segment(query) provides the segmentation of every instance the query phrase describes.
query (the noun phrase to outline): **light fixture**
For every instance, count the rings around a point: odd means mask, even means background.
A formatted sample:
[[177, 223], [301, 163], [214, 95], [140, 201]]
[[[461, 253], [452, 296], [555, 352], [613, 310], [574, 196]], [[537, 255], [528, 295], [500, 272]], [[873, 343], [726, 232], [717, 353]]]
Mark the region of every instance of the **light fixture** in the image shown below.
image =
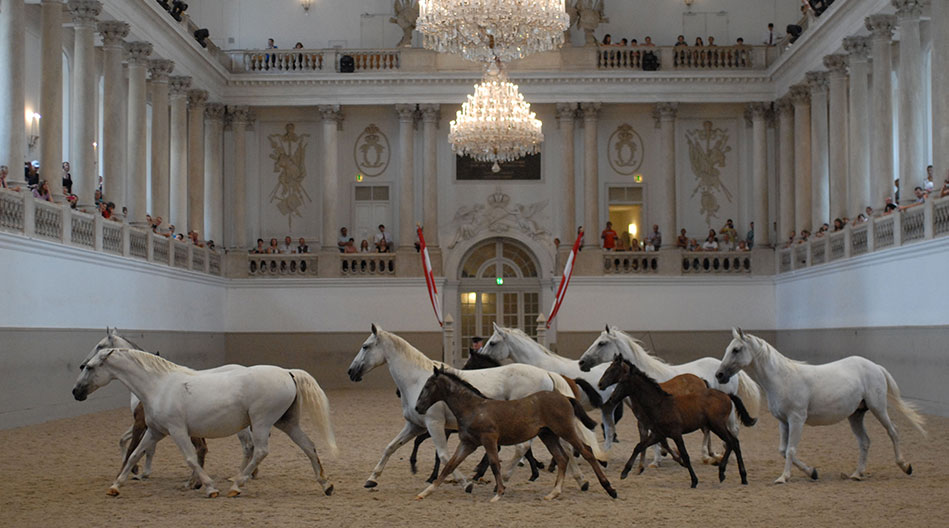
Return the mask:
[[301, 2], [302, 7], [306, 14], [308, 14], [313, 0], [300, 0]]
[[684, 0], [685, 5], [690, 8], [693, 4], [694, 2], [694, 0]]
[[424, 36], [423, 43], [424, 47], [435, 51], [459, 54], [472, 61], [491, 62], [497, 59], [505, 62], [522, 58], [533, 53], [558, 49], [564, 42], [564, 31], [569, 27], [569, 18], [565, 11], [564, 0], [419, 0], [419, 14], [416, 27]]
[[525, 101], [516, 84], [509, 82], [506, 75], [498, 65], [492, 64], [486, 71], [482, 82], [474, 86], [475, 90], [450, 124], [449, 140], [455, 153], [468, 156], [478, 161], [493, 162], [492, 172], [500, 172], [500, 163], [511, 161], [527, 155], [538, 153], [540, 145], [543, 141], [542, 124], [530, 110], [530, 105]]
[[27, 112], [28, 116], [30, 119], [30, 134], [28, 137], [28, 147], [31, 151], [34, 149], [39, 138], [39, 122], [42, 116], [35, 112]]
[[638, 227], [636, 223], [632, 223], [628, 224], [628, 231], [631, 237], [636, 237], [638, 233]]

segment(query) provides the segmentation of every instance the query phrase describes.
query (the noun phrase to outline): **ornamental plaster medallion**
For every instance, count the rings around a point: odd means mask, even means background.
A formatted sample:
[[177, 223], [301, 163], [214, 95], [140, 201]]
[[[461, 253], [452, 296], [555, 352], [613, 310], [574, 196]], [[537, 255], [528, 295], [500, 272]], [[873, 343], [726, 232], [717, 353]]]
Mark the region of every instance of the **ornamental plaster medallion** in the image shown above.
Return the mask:
[[357, 138], [353, 152], [355, 165], [364, 176], [373, 177], [381, 175], [387, 168], [390, 161], [391, 150], [387, 137], [375, 124], [369, 124]]
[[288, 218], [288, 227], [292, 232], [292, 220], [293, 216], [302, 217], [300, 210], [308, 203], [312, 201], [304, 188], [303, 183], [307, 175], [305, 165], [305, 155], [307, 144], [305, 140], [310, 134], [295, 134], [295, 124], [289, 122], [285, 127], [286, 134], [273, 134], [268, 136], [272, 149], [270, 157], [274, 162], [273, 172], [277, 174], [277, 181], [270, 195], [270, 203], [276, 203], [277, 210]]
[[690, 196], [700, 195], [700, 214], [705, 216], [706, 224], [711, 226], [713, 218], [718, 218], [719, 204], [719, 194], [732, 203], [732, 194], [722, 181], [720, 169], [726, 167], [726, 154], [732, 150], [728, 145], [729, 135], [724, 128], [714, 128], [712, 121], [705, 121], [702, 128], [689, 130], [684, 133], [688, 143], [690, 160], [692, 172], [697, 182]]
[[624, 123], [618, 126], [609, 138], [608, 149], [608, 158], [610, 165], [616, 173], [623, 175], [632, 175], [641, 167], [644, 157], [644, 151], [642, 139], [632, 126]]
[[470, 207], [464, 206], [460, 207], [456, 213], [453, 222], [457, 227], [455, 235], [452, 241], [447, 247], [452, 250], [459, 242], [473, 238], [483, 231], [497, 234], [506, 233], [510, 231], [520, 231], [533, 240], [550, 238], [547, 230], [539, 225], [535, 216], [548, 205], [548, 200], [541, 201], [526, 205], [522, 204], [510, 204], [511, 197], [497, 188], [495, 192], [488, 197], [485, 204], [477, 204]]

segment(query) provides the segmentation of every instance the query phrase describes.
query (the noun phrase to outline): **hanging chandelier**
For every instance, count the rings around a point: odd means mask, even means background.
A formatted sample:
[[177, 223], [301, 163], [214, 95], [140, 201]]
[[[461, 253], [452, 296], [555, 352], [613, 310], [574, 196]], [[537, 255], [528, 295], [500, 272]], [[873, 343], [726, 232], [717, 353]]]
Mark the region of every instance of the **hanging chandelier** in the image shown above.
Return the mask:
[[564, 0], [419, 0], [419, 14], [416, 27], [424, 36], [423, 43], [424, 47], [435, 51], [459, 54], [469, 60], [492, 63], [495, 59], [505, 62], [522, 58], [533, 53], [558, 49], [564, 42], [564, 31], [568, 28], [569, 18], [565, 11]]
[[474, 86], [475, 93], [467, 96], [467, 101], [450, 124], [449, 140], [455, 153], [468, 156], [478, 161], [493, 162], [492, 172], [500, 172], [500, 162], [506, 162], [539, 152], [540, 145], [543, 141], [542, 124], [530, 110], [530, 104], [525, 101], [516, 84], [510, 82], [498, 65], [492, 64], [486, 71], [481, 83]]

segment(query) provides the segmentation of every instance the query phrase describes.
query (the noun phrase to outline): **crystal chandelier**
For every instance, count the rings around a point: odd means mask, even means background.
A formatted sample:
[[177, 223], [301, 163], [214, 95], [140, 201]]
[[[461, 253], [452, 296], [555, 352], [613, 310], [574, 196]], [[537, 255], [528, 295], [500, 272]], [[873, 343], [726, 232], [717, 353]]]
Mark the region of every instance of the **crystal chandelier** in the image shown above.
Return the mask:
[[467, 101], [450, 124], [449, 141], [455, 154], [470, 156], [479, 161], [493, 162], [492, 172], [500, 172], [499, 162], [508, 162], [527, 155], [539, 153], [539, 145], [543, 142], [542, 124], [530, 110], [530, 105], [525, 101], [516, 84], [509, 82], [505, 73], [493, 63], [486, 71], [482, 82], [474, 87], [476, 93], [467, 96]]
[[419, 15], [416, 28], [424, 35], [423, 46], [434, 51], [460, 54], [467, 59], [480, 62], [509, 61], [522, 58], [533, 53], [558, 49], [564, 42], [564, 31], [568, 28], [569, 18], [565, 11], [564, 0], [419, 0]]

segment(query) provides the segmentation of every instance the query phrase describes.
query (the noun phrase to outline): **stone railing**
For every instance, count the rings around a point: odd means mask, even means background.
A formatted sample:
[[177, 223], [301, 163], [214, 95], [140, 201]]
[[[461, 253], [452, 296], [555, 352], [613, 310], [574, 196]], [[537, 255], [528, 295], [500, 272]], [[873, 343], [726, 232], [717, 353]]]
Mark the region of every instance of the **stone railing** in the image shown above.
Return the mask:
[[759, 64], [764, 64], [766, 47], [738, 46], [721, 47], [717, 46], [708, 47], [686, 46], [678, 46], [673, 49], [673, 66], [677, 69], [753, 69]]
[[605, 274], [654, 274], [658, 272], [660, 261], [660, 254], [655, 252], [603, 252], [603, 270]]
[[689, 274], [716, 273], [723, 274], [747, 274], [752, 272], [752, 262], [751, 253], [747, 251], [729, 251], [721, 252], [704, 251], [700, 252], [682, 252], [682, 274]]
[[941, 199], [930, 199], [926, 203], [887, 215], [875, 217], [870, 221], [855, 226], [849, 225], [842, 230], [822, 237], [813, 237], [807, 242], [778, 250], [777, 273], [783, 273], [895, 247], [899, 247], [949, 234], [949, 196]]
[[247, 276], [254, 277], [314, 277], [318, 275], [318, 256], [314, 254], [248, 254], [246, 260], [247, 266], [246, 270]]
[[339, 270], [342, 276], [346, 277], [351, 276], [394, 276], [396, 273], [396, 265], [397, 259], [395, 254], [391, 253], [357, 253], [353, 254], [339, 254]]
[[377, 50], [307, 49], [293, 49], [289, 50], [270, 49], [266, 50], [233, 50], [225, 52], [230, 59], [229, 69], [234, 73], [260, 73], [267, 74], [290, 73], [313, 73], [317, 72], [340, 73], [344, 68], [340, 68], [341, 61], [346, 61], [345, 57], [352, 58], [353, 72], [396, 71], [400, 69], [400, 49]]
[[[83, 248], [93, 251], [134, 258], [187, 270], [221, 275], [220, 255], [188, 243], [173, 240], [127, 224], [105, 219], [100, 215], [77, 211], [63, 205], [35, 199], [29, 194], [0, 189], [0, 230], [26, 236]], [[216, 268], [207, 264], [217, 262]]]

